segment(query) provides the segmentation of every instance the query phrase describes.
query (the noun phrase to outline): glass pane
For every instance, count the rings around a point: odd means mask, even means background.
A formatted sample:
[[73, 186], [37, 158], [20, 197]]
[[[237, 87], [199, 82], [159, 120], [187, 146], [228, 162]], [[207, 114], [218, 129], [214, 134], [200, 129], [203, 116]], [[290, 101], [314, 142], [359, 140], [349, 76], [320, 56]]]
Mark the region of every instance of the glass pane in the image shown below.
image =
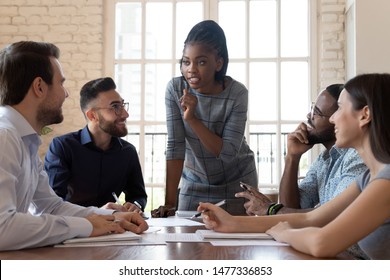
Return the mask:
[[245, 33], [246, 23], [245, 25], [246, 20], [245, 16], [246, 14], [245, 5], [245, 1], [220, 1], [219, 4], [219, 25], [223, 28], [226, 37], [229, 56], [229, 58], [242, 58], [246, 56], [246, 31]]
[[146, 5], [146, 28], [145, 41], [146, 39], [145, 56], [147, 58], [159, 59], [166, 58], [171, 58], [172, 54], [172, 3], [152, 3], [148, 2]]
[[177, 3], [176, 34], [176, 58], [179, 59], [182, 57], [182, 53], [185, 40], [188, 34], [192, 27], [203, 19], [203, 8], [202, 3], [198, 1], [199, 2], [181, 2]]
[[152, 210], [157, 208], [162, 205], [165, 205], [165, 185], [163, 186], [156, 186], [152, 185], [146, 187], [146, 191], [148, 196], [147, 206], [146, 204], [145, 211], [146, 213], [151, 211]]
[[175, 75], [174, 75], [175, 77], [182, 76], [182, 72], [181, 74], [179, 59], [175, 65], [174, 64], [174, 69]]
[[145, 151], [144, 176], [145, 183], [151, 183], [155, 184], [158, 183], [165, 184], [165, 175], [166, 159], [165, 155], [167, 138], [166, 125], [158, 125], [154, 126], [145, 126], [145, 139], [144, 143]]
[[250, 1], [250, 14], [249, 33], [250, 55], [252, 58], [259, 57], [276, 57], [277, 53], [277, 9], [276, 0], [263, 0], [261, 1]]
[[116, 3], [115, 26], [115, 59], [133, 59], [141, 57], [142, 37], [141, 30], [142, 30], [141, 25], [142, 16], [140, 3]]
[[243, 63], [234, 63], [230, 62], [228, 66], [227, 73], [227, 75], [238, 81], [243, 84], [248, 88], [246, 79], [247, 75], [246, 74], [245, 64]]
[[308, 112], [309, 101], [309, 95], [308, 66], [308, 62], [282, 62], [281, 65], [281, 118], [284, 120], [305, 120]]
[[[284, 159], [287, 152], [287, 135], [292, 132], [298, 127], [299, 123], [295, 123], [297, 124], [285, 124], [281, 126], [282, 135], [281, 150], [281, 154], [282, 172], [284, 169], [285, 163]], [[309, 168], [309, 157], [310, 153], [306, 151], [301, 157], [299, 164], [299, 172], [298, 177], [303, 176], [305, 176]]]
[[165, 109], [165, 90], [167, 85], [169, 81], [172, 77], [172, 64], [147, 64], [145, 67], [145, 120], [164, 121], [166, 120]]
[[[137, 125], [129, 125], [127, 126], [128, 130], [128, 134], [124, 139], [134, 145], [139, 153], [140, 149], [140, 127]], [[141, 159], [140, 160], [142, 163]]]
[[141, 110], [140, 112], [141, 104], [141, 64], [116, 64], [115, 67], [115, 79], [117, 86], [118, 91], [125, 100], [129, 102], [129, 116], [128, 120], [135, 121], [139, 121], [141, 118]]
[[297, 57], [308, 56], [308, 20], [309, 16], [308, 9], [308, 0], [281, 0], [281, 57]]
[[265, 62], [261, 63], [250, 63], [249, 84], [249, 117], [252, 121], [257, 120], [276, 120], [277, 116], [277, 96], [276, 63], [270, 62]]
[[280, 179], [277, 179], [277, 169], [276, 160], [275, 156], [277, 155], [276, 127], [277, 125], [249, 125], [250, 135], [250, 146], [255, 155], [255, 160], [259, 178], [259, 186], [271, 184], [278, 184]]

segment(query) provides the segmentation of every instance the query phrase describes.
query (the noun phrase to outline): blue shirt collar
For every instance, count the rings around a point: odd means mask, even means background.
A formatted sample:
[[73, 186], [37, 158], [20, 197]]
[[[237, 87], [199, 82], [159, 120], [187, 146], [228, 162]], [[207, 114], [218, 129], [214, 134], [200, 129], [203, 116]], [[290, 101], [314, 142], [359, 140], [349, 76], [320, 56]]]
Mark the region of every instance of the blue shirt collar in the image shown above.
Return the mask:
[[88, 126], [85, 126], [81, 131], [81, 144], [83, 145], [93, 142], [92, 139], [92, 138], [88, 129]]
[[[91, 143], [94, 145], [88, 126], [85, 126], [81, 131], [80, 136], [80, 140], [82, 145], [85, 145]], [[122, 142], [121, 142], [119, 137], [112, 137], [112, 139], [111, 141], [113, 144], [111, 148], [118, 146], [121, 148], [123, 147]]]
[[335, 158], [337, 158], [341, 156], [347, 152], [349, 150], [344, 148], [339, 148], [335, 145], [333, 145], [330, 150], [325, 150], [322, 155], [323, 159], [326, 159], [330, 157]]

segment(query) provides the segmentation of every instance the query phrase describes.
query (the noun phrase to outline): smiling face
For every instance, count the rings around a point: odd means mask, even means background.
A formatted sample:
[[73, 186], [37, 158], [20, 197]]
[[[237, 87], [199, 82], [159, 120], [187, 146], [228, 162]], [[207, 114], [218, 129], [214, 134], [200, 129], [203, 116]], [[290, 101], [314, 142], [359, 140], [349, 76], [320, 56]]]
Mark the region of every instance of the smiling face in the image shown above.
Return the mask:
[[221, 70], [223, 63], [223, 59], [217, 56], [215, 51], [211, 51], [206, 48], [200, 44], [189, 44], [184, 48], [181, 66], [181, 71], [183, 75], [187, 81], [190, 87], [196, 90], [201, 93], [208, 94], [219, 93], [221, 88], [221, 84], [215, 80], [215, 73]]
[[117, 91], [113, 90], [108, 91], [99, 93], [98, 97], [94, 103], [94, 110], [97, 115], [97, 120], [100, 130], [112, 136], [118, 137], [122, 137], [126, 136], [128, 132], [127, 128], [126, 121], [129, 115], [127, 111], [123, 108], [116, 113], [114, 107], [122, 105], [124, 100], [121, 97]]
[[338, 147], [343, 148], [356, 147], [358, 142], [359, 144], [362, 134], [362, 129], [360, 128], [359, 117], [359, 111], [355, 111], [351, 100], [348, 93], [345, 89], [341, 92], [338, 103], [339, 107], [337, 111], [331, 116], [330, 121], [335, 125], [336, 144]]
[[334, 129], [334, 125], [329, 122], [330, 117], [337, 109], [337, 101], [330, 95], [328, 91], [323, 90], [319, 95], [316, 101], [313, 105], [311, 112], [307, 113], [308, 133], [309, 144], [315, 144], [320, 143], [325, 145], [328, 143], [333, 144], [335, 140]]

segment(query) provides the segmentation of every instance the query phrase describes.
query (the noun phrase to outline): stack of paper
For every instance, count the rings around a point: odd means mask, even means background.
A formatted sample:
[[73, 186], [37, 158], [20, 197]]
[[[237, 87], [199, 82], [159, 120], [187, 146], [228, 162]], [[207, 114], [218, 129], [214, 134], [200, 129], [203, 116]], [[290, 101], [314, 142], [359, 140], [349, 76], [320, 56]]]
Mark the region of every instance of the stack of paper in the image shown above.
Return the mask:
[[141, 236], [129, 231], [123, 232], [125, 233], [112, 234], [101, 236], [94, 237], [78, 238], [69, 239], [64, 241], [63, 244], [77, 244], [88, 243], [105, 242], [109, 242], [128, 241], [132, 241], [141, 239]]
[[216, 232], [212, 230], [197, 230], [196, 232], [204, 241], [208, 241], [214, 246], [289, 246], [288, 244], [280, 242], [275, 241], [271, 236], [265, 233], [226, 233]]
[[203, 239], [252, 239], [250, 240], [259, 239], [267, 239], [272, 240], [273, 238], [269, 235], [265, 233], [228, 233], [216, 232], [212, 230], [197, 230], [196, 233], [200, 235]]

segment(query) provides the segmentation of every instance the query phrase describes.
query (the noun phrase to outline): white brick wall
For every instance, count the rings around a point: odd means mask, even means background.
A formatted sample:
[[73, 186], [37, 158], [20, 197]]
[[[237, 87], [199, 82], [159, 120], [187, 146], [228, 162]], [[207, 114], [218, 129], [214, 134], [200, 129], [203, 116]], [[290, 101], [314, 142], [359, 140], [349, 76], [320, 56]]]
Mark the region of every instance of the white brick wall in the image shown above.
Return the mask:
[[[52, 137], [76, 130], [84, 126], [85, 122], [79, 107], [79, 91], [82, 85], [87, 81], [101, 76], [103, 72], [103, 0], [0, 0], [0, 49], [10, 43], [22, 40], [48, 41], [57, 45], [61, 51], [61, 62], [67, 79], [65, 84], [71, 94], [64, 104], [64, 123], [52, 126], [54, 131], [43, 138], [44, 143], [40, 149], [40, 155], [43, 156]], [[318, 2], [318, 68], [318, 89], [331, 83], [344, 82], [345, 77], [344, 52], [345, 39], [344, 32], [344, 18], [345, 0], [310, 0]]]
[[323, 88], [332, 83], [345, 83], [345, 61], [344, 57], [345, 43], [344, 20], [345, 4], [345, 0], [318, 0], [318, 42], [319, 40], [318, 49], [318, 88]]
[[49, 41], [55, 44], [61, 49], [61, 61], [66, 78], [65, 85], [71, 94], [64, 104], [64, 120], [62, 124], [51, 126], [55, 131], [43, 137], [43, 144], [40, 149], [40, 154], [42, 158], [52, 137], [66, 133], [83, 127], [86, 123], [79, 107], [79, 92], [82, 85], [89, 80], [100, 77], [103, 72], [103, 0], [4, 0], [0, 0], [0, 49], [10, 43], [22, 40]]

